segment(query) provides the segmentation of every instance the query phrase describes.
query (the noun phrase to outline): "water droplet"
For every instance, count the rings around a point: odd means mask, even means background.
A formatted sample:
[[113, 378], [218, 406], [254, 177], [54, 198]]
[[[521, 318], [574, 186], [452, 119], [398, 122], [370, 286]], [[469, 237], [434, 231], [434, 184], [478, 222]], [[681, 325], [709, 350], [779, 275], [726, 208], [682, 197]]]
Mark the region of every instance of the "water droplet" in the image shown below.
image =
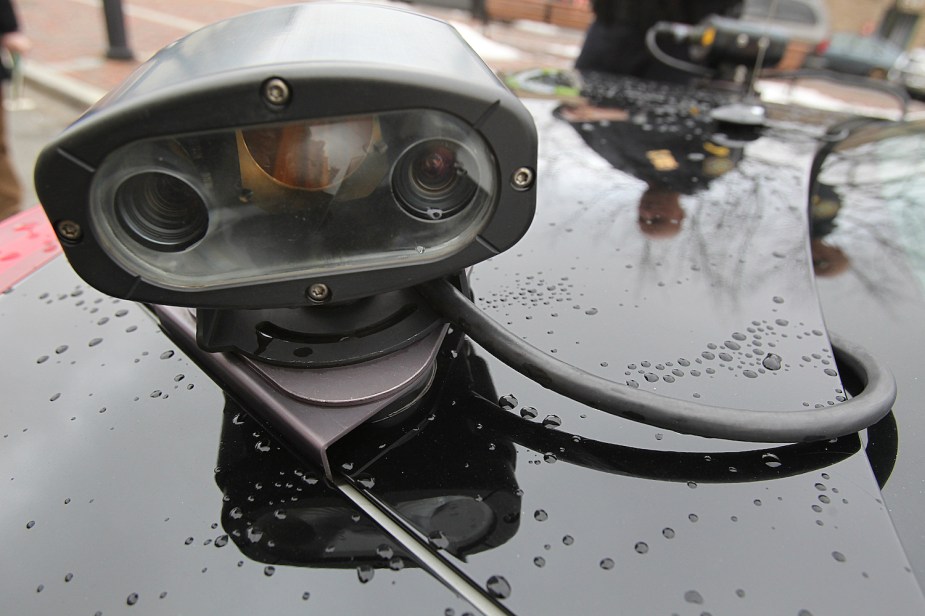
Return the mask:
[[547, 428], [553, 429], [561, 426], [561, 420], [558, 416], [554, 415], [549, 415], [543, 420], [542, 425]]
[[688, 487], [692, 489], [696, 489], [697, 487], [697, 483], [693, 481], [688, 481], [687, 483]]
[[594, 308], [591, 308], [587, 310], [586, 309], [585, 314], [591, 316], [598, 314], [598, 309]]
[[557, 462], [557, 457], [552, 453], [547, 453], [545, 454], [544, 455], [544, 461], [551, 464]]
[[698, 591], [694, 590], [689, 590], [684, 593], [684, 598], [686, 602], [699, 605], [703, 604], [704, 600], [702, 596]]
[[36, 592], [39, 593], [43, 591], [44, 590], [44, 586], [43, 584], [39, 584], [36, 589]]
[[626, 385], [632, 388], [639, 388], [639, 384], [636, 380], [630, 379], [626, 381]]
[[832, 556], [836, 561], [841, 562], [846, 562], [847, 559], [846, 559], [845, 555], [838, 551], [832, 551]]
[[766, 453], [762, 455], [762, 459], [765, 465], [770, 468], [779, 468], [782, 464], [778, 456], [772, 453]]
[[378, 546], [376, 551], [378, 556], [384, 559], [391, 559], [394, 555], [394, 551], [392, 547], [387, 544], [382, 544]]
[[742, 374], [748, 378], [757, 378], [758, 374], [755, 372], [751, 370], [744, 370]]
[[61, 345], [56, 348], [55, 351], [56, 354], [61, 354], [67, 351], [69, 347], [66, 345]]
[[265, 565], [263, 572], [266, 577], [269, 577], [273, 576], [276, 570], [274, 566], [270, 565], [266, 566]]
[[546, 511], [541, 509], [537, 509], [534, 514], [534, 519], [541, 522], [548, 520], [548, 515]]
[[537, 410], [533, 407], [523, 407], [520, 412], [521, 417], [527, 419], [535, 419], [538, 415]]
[[762, 501], [759, 499], [755, 499], [752, 503], [756, 506], [762, 506]]
[[127, 605], [132, 606], [136, 604], [140, 596], [136, 593], [132, 593], [130, 594], [129, 594], [126, 600]]
[[696, 522], [699, 520], [699, 516], [694, 513], [692, 513], [688, 515], [688, 518], [691, 523]]
[[600, 567], [605, 570], [610, 570], [614, 568], [615, 564], [614, 560], [610, 558], [605, 558], [600, 561]]
[[834, 377], [839, 375], [838, 374], [835, 370], [830, 368], [827, 368], [823, 370], [823, 371], [826, 375]]
[[185, 545], [190, 545], [194, 542], [194, 538], [193, 537], [189, 537], [184, 541]]
[[36, 361], [37, 364], [41, 364], [45, 362], [49, 359], [49, 356], [45, 355], [44, 355], [37, 358]]
[[503, 599], [508, 598], [511, 593], [511, 587], [507, 580], [503, 577], [498, 575], [493, 575], [487, 580], [486, 587], [491, 595], [496, 598]]
[[70, 572], [65, 575], [64, 580], [66, 583], [70, 582], [73, 578], [74, 577], [73, 573], [70, 573]]
[[774, 296], [772, 299], [773, 302], [777, 304], [781, 304], [784, 303], [784, 299], [782, 297], [778, 296]]
[[635, 544], [634, 548], [637, 553], [641, 554], [645, 554], [649, 551], [649, 547], [647, 543], [640, 541]]
[[544, 567], [546, 563], [545, 559], [542, 557], [538, 556], [533, 559], [533, 561], [536, 567]]
[[372, 580], [374, 576], [374, 570], [372, 566], [368, 565], [361, 565], [357, 567], [357, 576], [360, 582], [365, 584]]
[[429, 539], [432, 544], [439, 549], [445, 549], [449, 546], [450, 542], [446, 535], [441, 531], [435, 531], [430, 533]]
[[160, 359], [165, 360], [170, 358], [174, 356], [174, 351], [172, 350], [167, 350], [160, 354]]
[[162, 392], [159, 390], [154, 390], [148, 395], [152, 398], [157, 398], [161, 396]]
[[744, 598], [746, 594], [744, 590], [742, 589], [737, 589], [735, 592], [738, 598]]
[[663, 529], [662, 533], [665, 538], [670, 539], [671, 539], [675, 537], [675, 531], [671, 528], [667, 527]]
[[405, 563], [401, 557], [395, 556], [389, 560], [389, 568], [394, 571], [399, 571], [405, 567]]
[[373, 489], [375, 485], [375, 478], [371, 477], [365, 477], [357, 479], [357, 482], [365, 488], [368, 489]]
[[310, 592], [306, 591], [307, 592], [303, 592], [302, 596], [302, 600], [308, 600], [310, 597]]
[[656, 374], [652, 373], [646, 373], [644, 376], [645, 380], [649, 382], [656, 382], [660, 379], [659, 378]]
[[94, 338], [89, 341], [88, 346], [90, 347], [94, 347], [100, 344], [103, 340], [102, 338]]
[[500, 397], [498, 403], [501, 408], [505, 410], [512, 410], [517, 407], [518, 401], [516, 397], [511, 394]]
[[574, 538], [570, 535], [565, 535], [562, 539], [562, 543], [567, 546], [571, 546], [574, 542]]
[[223, 547], [228, 544], [229, 537], [226, 533], [215, 538], [213, 545], [217, 548]]
[[775, 371], [780, 369], [782, 364], [782, 360], [780, 356], [772, 353], [768, 353], [762, 361], [763, 367], [769, 370]]
[[732, 350], [740, 350], [741, 347], [738, 343], [728, 340], [724, 342], [724, 346], [729, 349]]

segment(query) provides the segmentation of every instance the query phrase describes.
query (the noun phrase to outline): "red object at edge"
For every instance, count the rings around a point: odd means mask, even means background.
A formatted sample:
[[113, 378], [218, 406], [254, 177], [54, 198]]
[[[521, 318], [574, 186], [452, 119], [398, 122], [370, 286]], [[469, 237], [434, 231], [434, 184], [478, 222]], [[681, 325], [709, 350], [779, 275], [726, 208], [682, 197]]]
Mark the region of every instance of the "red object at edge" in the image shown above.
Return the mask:
[[11, 287], [61, 253], [61, 249], [53, 229], [40, 206], [34, 206], [0, 222], [0, 292], [5, 292]]

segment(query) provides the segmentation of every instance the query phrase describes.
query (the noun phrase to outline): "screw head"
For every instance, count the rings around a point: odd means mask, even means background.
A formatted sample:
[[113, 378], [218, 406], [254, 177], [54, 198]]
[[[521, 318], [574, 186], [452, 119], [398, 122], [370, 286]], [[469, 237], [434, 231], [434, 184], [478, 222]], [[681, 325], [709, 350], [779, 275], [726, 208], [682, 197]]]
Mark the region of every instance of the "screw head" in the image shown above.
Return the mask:
[[271, 78], [264, 83], [263, 88], [263, 95], [266, 101], [271, 104], [277, 106], [287, 104], [291, 96], [291, 91], [289, 85], [283, 80], [279, 78]]
[[62, 220], [57, 223], [56, 228], [58, 235], [63, 239], [71, 242], [75, 242], [80, 240], [82, 236], [82, 230], [79, 224], [71, 220]]
[[328, 286], [322, 283], [316, 283], [309, 287], [306, 294], [309, 299], [314, 302], [324, 302], [330, 299], [330, 290]]
[[511, 180], [511, 184], [514, 189], [522, 191], [531, 188], [535, 180], [535, 174], [533, 170], [527, 167], [521, 167], [512, 174]]

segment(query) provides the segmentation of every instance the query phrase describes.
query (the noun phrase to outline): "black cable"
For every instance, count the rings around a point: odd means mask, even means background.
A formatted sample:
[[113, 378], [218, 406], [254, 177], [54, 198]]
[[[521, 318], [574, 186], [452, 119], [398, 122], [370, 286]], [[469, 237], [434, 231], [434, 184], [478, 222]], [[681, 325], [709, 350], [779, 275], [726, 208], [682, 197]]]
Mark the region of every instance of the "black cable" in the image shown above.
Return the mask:
[[613, 382], [556, 359], [527, 343], [493, 320], [446, 280], [437, 280], [418, 286], [419, 290], [432, 307], [504, 363], [546, 388], [591, 407], [627, 419], [687, 434], [754, 442], [808, 442], [839, 437], [859, 431], [875, 423], [889, 412], [896, 397], [896, 384], [889, 372], [858, 346], [831, 336], [837, 362], [855, 374], [865, 388], [861, 393], [845, 402], [820, 409], [785, 411], [761, 411], [716, 407], [668, 397]]
[[657, 35], [661, 33], [672, 34], [677, 38], [681, 35], [683, 31], [676, 31], [676, 28], [686, 28], [686, 26], [679, 24], [673, 24], [669, 22], [658, 22], [647, 31], [645, 39], [647, 49], [657, 60], [670, 67], [681, 71], [709, 78], [715, 77], [715, 71], [711, 69], [671, 56], [660, 48], [656, 39]]

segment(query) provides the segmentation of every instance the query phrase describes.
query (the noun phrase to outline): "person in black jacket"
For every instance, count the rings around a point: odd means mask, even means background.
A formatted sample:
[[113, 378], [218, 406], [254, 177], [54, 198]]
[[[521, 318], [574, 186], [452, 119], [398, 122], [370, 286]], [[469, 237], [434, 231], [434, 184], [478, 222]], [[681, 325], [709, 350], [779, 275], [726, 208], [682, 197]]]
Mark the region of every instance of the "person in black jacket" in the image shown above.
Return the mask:
[[[15, 174], [10, 159], [6, 141], [5, 120], [3, 112], [0, 108], [0, 221], [18, 211], [22, 195], [21, 186]], [[18, 24], [11, 0], [0, 0], [0, 49], [13, 54], [22, 54], [29, 50], [31, 44], [29, 40], [19, 29]], [[10, 76], [6, 68], [0, 64], [0, 84]], [[0, 86], [0, 100], [2, 100], [2, 86]]]
[[[684, 82], [691, 78], [689, 74], [667, 66], [652, 57], [646, 48], [645, 39], [647, 31], [657, 22], [666, 21], [690, 24], [698, 23], [711, 14], [733, 14], [742, 0], [592, 0], [596, 19], [588, 30], [584, 44], [575, 65], [576, 69], [612, 73], [662, 81]], [[687, 60], [686, 47], [660, 37], [659, 46], [669, 54]]]

